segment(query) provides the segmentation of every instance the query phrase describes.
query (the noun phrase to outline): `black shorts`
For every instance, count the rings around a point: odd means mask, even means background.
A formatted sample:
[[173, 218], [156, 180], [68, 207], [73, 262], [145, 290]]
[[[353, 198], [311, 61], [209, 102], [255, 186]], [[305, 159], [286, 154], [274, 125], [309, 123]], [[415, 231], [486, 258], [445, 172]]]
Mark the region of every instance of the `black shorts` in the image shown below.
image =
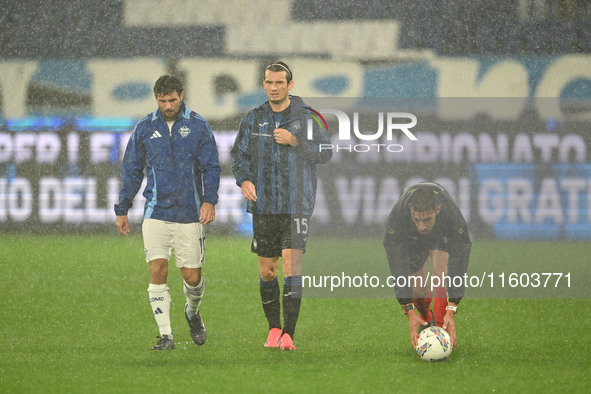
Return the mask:
[[282, 255], [282, 250], [287, 249], [297, 249], [305, 252], [305, 248], [309, 230], [309, 217], [285, 214], [279, 215], [269, 215], [253, 214], [253, 239], [251, 247], [251, 251], [262, 257], [278, 257]]
[[408, 257], [411, 273], [415, 273], [421, 270], [426, 262], [429, 256], [429, 252], [433, 250], [437, 250], [446, 252], [448, 251], [447, 244], [447, 239], [443, 239], [431, 240], [430, 242], [426, 242], [416, 243], [410, 244], [407, 249]]

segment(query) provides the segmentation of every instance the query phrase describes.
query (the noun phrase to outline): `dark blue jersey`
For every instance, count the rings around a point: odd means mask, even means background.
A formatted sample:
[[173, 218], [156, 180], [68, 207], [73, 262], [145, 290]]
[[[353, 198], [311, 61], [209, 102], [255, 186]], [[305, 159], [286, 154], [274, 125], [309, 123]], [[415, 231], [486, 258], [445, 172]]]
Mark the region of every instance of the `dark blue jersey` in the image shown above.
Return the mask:
[[[233, 171], [237, 185], [241, 186], [244, 181], [250, 181], [256, 186], [257, 202], [247, 201], [247, 211], [256, 214], [294, 214], [310, 216], [314, 208], [317, 184], [316, 171], [316, 164], [327, 162], [332, 156], [332, 150], [326, 148], [320, 149], [320, 144], [331, 144], [325, 132], [314, 124], [312, 138], [308, 140], [308, 119], [311, 119], [301, 98], [290, 95], [290, 106], [280, 113], [273, 112], [268, 101], [248, 112], [241, 122], [231, 153]], [[286, 129], [297, 138], [299, 145], [295, 147], [279, 144], [275, 141], [274, 130], [278, 128]]]

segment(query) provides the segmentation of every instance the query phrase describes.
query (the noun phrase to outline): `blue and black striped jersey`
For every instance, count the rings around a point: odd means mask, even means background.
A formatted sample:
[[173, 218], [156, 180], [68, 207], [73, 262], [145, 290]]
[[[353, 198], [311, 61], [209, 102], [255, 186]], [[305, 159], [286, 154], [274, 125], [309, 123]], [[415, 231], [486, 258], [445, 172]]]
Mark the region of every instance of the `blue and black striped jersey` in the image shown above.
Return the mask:
[[[247, 212], [257, 214], [294, 214], [310, 216], [314, 208], [317, 184], [316, 165], [327, 162], [332, 156], [332, 149], [320, 149], [320, 144], [331, 144], [325, 131], [312, 122], [302, 98], [290, 95], [290, 106], [282, 113], [273, 113], [268, 101], [248, 112], [242, 120], [231, 153], [233, 171], [237, 185], [241, 186], [244, 181], [251, 181], [255, 186], [257, 194], [257, 202], [247, 201]], [[285, 128], [296, 137], [299, 143], [296, 147], [278, 144], [275, 140], [273, 132], [277, 128]], [[311, 122], [313, 129], [312, 138], [308, 140], [308, 126]]]

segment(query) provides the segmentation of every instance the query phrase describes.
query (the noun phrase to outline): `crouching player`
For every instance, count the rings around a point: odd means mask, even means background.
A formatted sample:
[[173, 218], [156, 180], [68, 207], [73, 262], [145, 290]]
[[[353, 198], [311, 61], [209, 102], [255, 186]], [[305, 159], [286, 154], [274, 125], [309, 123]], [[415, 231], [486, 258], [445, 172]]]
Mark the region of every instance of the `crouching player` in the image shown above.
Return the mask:
[[[395, 288], [396, 296], [408, 321], [412, 346], [417, 344], [417, 333], [426, 326], [437, 325], [448, 331], [454, 348], [457, 340], [454, 317], [465, 289], [465, 281], [451, 280], [455, 277], [464, 277], [467, 271], [471, 244], [466, 222], [454, 200], [442, 186], [433, 182], [423, 182], [408, 186], [403, 192], [388, 217], [387, 228], [383, 244], [388, 258], [391, 273], [395, 278], [406, 277], [406, 281], [397, 280], [397, 284], [407, 284]], [[430, 270], [429, 258], [431, 260], [432, 272]], [[414, 312], [415, 307], [421, 316]]]

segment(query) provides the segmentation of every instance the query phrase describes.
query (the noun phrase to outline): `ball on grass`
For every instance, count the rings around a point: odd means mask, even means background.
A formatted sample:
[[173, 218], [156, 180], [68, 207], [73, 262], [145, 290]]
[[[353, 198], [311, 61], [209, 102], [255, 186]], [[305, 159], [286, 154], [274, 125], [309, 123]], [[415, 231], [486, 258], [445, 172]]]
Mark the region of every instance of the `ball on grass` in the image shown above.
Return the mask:
[[416, 348], [418, 354], [424, 361], [440, 361], [448, 358], [452, 351], [451, 339], [448, 333], [441, 327], [434, 326], [432, 327], [427, 327], [419, 333], [418, 342]]

